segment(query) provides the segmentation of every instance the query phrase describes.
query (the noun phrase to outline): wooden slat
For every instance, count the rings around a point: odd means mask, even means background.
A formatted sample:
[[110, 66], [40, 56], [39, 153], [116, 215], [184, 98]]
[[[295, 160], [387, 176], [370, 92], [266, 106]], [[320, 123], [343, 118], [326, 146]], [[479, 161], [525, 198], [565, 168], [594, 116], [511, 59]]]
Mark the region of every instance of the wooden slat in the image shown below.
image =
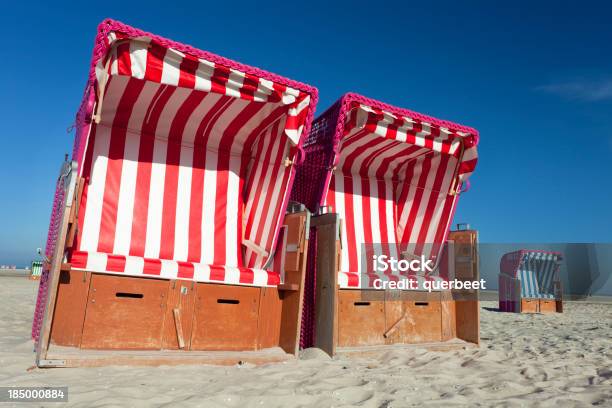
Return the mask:
[[331, 356], [335, 355], [338, 338], [338, 273], [339, 265], [338, 260], [339, 244], [339, 215], [330, 213], [311, 218], [311, 226], [316, 227], [317, 245], [317, 253], [315, 261], [317, 265], [316, 284], [315, 292], [316, 296], [315, 315], [316, 323], [315, 346], [325, 351]]
[[46, 355], [49, 346], [52, 321], [56, 302], [59, 281], [62, 261], [64, 256], [66, 239], [68, 230], [68, 224], [71, 208], [73, 204], [73, 197], [76, 181], [76, 162], [71, 162], [62, 167], [61, 173], [69, 171], [68, 178], [65, 182], [65, 201], [57, 239], [51, 262], [48, 278], [48, 289], [40, 332], [36, 350], [36, 361], [38, 366], [41, 360], [47, 359]]
[[90, 272], [62, 270], [59, 281], [57, 298], [51, 328], [51, 343], [66, 346], [80, 346], [84, 322], [91, 275]]
[[286, 353], [278, 347], [255, 351], [190, 351], [178, 350], [156, 351], [124, 350], [83, 350], [72, 347], [60, 347], [52, 345], [49, 350], [48, 357], [52, 364], [45, 366], [68, 367], [97, 367], [119, 365], [139, 366], [182, 365], [208, 364], [228, 366], [247, 363], [257, 365], [282, 362], [294, 359], [293, 355]]
[[180, 312], [178, 308], [174, 308], [173, 313], [175, 325], [178, 344], [179, 349], [184, 349], [185, 347], [185, 342], [183, 336], [183, 332]]
[[284, 223], [287, 227], [286, 233], [287, 239], [287, 245], [293, 245], [300, 250], [293, 252], [287, 252], [285, 259], [285, 280], [284, 284], [291, 286], [297, 285], [297, 291], [282, 291], [282, 305], [279, 344], [281, 348], [290, 354], [297, 355], [299, 351], [299, 345], [303, 304], [304, 289], [307, 260], [306, 257], [308, 245], [308, 237], [306, 233], [306, 225], [309, 224], [310, 215], [307, 211], [294, 213], [285, 215]]

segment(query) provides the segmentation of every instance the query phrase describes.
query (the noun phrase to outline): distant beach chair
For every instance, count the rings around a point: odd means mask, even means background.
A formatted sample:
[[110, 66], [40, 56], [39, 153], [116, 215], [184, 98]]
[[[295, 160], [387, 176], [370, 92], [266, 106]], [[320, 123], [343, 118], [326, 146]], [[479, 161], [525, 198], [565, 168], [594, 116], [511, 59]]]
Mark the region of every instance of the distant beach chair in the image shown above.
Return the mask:
[[[317, 98], [317, 89], [107, 19], [99, 26], [86, 93], [77, 117], [73, 161], [64, 163], [58, 183], [47, 248], [50, 265], [43, 274], [32, 336], [38, 340], [38, 366], [67, 366], [117, 364], [148, 364], [268, 362], [289, 359], [298, 352], [309, 214], [302, 206], [289, 206], [289, 195], [304, 136], [309, 129]], [[86, 349], [117, 350], [153, 350], [147, 353], [86, 353]]]
[[559, 273], [559, 269], [563, 259], [563, 253], [538, 250], [523, 249], [505, 254], [500, 261], [499, 290], [499, 309], [506, 312], [529, 313], [563, 313], [563, 292]]
[[[374, 273], [370, 268], [372, 255], [386, 255], [401, 259], [424, 258], [439, 263], [460, 193], [476, 164], [478, 135], [477, 130], [395, 107], [355, 94], [347, 94], [316, 119], [305, 145], [306, 159], [298, 168], [291, 199], [305, 204], [313, 213], [311, 236], [311, 253], [308, 258], [307, 283], [302, 346], [319, 346], [330, 354], [356, 347], [404, 343], [439, 343], [462, 338], [461, 346], [479, 343], [479, 315], [477, 294], [469, 301], [455, 301], [451, 292], [386, 291], [374, 287], [376, 279], [399, 281], [404, 278], [419, 282], [447, 280], [449, 273]], [[465, 256], [475, 255], [476, 231], [459, 231], [455, 238], [473, 246]], [[466, 262], [473, 274], [464, 279], [477, 279], [477, 260]]]
[[41, 261], [33, 261], [31, 265], [30, 275], [30, 279], [35, 280], [39, 280], [43, 269], [43, 262]]

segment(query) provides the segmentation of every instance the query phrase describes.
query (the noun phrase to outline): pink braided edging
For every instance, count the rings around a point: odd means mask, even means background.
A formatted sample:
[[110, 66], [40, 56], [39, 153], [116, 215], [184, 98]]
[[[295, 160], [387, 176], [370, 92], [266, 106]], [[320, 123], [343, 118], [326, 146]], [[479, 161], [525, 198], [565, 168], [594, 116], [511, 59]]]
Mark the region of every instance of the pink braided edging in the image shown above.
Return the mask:
[[302, 320], [300, 335], [300, 347], [302, 349], [314, 346], [316, 327], [315, 311], [316, 299], [315, 282], [316, 284], [316, 262], [309, 261], [315, 259], [317, 252], [316, 231], [313, 226], [309, 232], [309, 240], [307, 256], [307, 263], [303, 303]]
[[[62, 217], [62, 204], [64, 201], [65, 191], [63, 187], [64, 182], [64, 178], [60, 176], [57, 181], [56, 186], [51, 214], [45, 251], [47, 259], [52, 259], [58, 237], [58, 233]], [[32, 337], [36, 342], [39, 337], [48, 291], [47, 286], [49, 271], [49, 266], [48, 262], [44, 262], [39, 283], [39, 287], [32, 325]]]

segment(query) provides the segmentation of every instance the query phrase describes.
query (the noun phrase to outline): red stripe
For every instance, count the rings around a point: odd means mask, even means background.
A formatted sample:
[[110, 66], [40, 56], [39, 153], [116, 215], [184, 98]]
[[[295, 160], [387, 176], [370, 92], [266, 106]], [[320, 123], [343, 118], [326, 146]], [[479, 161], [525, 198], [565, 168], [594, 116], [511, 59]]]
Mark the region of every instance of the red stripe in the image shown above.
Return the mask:
[[430, 195], [427, 203], [426, 204], [426, 210], [422, 221], [421, 228], [418, 236], [417, 241], [421, 247], [425, 244], [432, 244], [436, 242], [427, 242], [427, 234], [433, 221], [433, 213], [437, 205], [438, 197], [444, 178], [445, 173], [447, 172], [448, 156], [443, 156], [439, 155], [440, 161], [437, 168], [435, 177], [432, 185], [425, 186], [430, 190]]
[[178, 269], [177, 278], [188, 279], [193, 279], [194, 275], [194, 267], [193, 263], [189, 262], [177, 262], [178, 266]]
[[163, 67], [163, 62], [166, 52], [166, 48], [152, 41], [148, 49], [147, 56], [145, 76], [145, 80], [159, 83], [161, 82]]
[[195, 85], [196, 74], [199, 64], [199, 62], [196, 58], [189, 55], [186, 55], [181, 62], [179, 69], [179, 77], [178, 86], [181, 87], [194, 89]]
[[[282, 198], [277, 198], [277, 202], [272, 202], [273, 191], [276, 184], [279, 173], [279, 166], [274, 166], [271, 174], [267, 170], [265, 164], [261, 175], [263, 176], [258, 184], [263, 187], [265, 178], [270, 180], [267, 190], [261, 190], [261, 196], [255, 196], [255, 203], [262, 201], [264, 203], [259, 219], [253, 219], [251, 223], [256, 228], [255, 237], [255, 241], [265, 248], [270, 248], [266, 245], [269, 243], [272, 233], [268, 238], [267, 242], [262, 242], [263, 238], [264, 228], [275, 228], [276, 225], [272, 226], [268, 221], [271, 211], [274, 211], [278, 205], [278, 201], [282, 200]], [[284, 150], [283, 148], [284, 144], [280, 142], [280, 138], [275, 141], [271, 141], [271, 145], [276, 145], [276, 152], [275, 157], [265, 156], [267, 158], [271, 157], [273, 163], [278, 163], [282, 162]], [[275, 127], [272, 132], [273, 135], [277, 133], [277, 128]]]
[[241, 99], [252, 100], [254, 99], [254, 95], [258, 88], [259, 82], [259, 78], [251, 74], [246, 73], [243, 80], [243, 84], [240, 90]]
[[123, 75], [132, 76], [131, 66], [130, 47], [130, 42], [125, 42], [117, 44], [117, 51], [118, 75]]
[[226, 85], [229, 79], [230, 69], [224, 66], [219, 65], [215, 65], [215, 67], [211, 79], [211, 92], [218, 93], [224, 95], [226, 94]]
[[107, 255], [107, 259], [106, 270], [110, 272], [124, 272], [125, 270], [126, 257], [121, 255], [109, 255], [111, 254]]
[[[228, 172], [238, 170], [239, 177], [243, 179], [246, 169], [230, 169], [230, 154], [221, 152], [231, 152], [235, 138], [240, 134], [241, 128], [254, 116], [260, 111], [264, 104], [248, 104], [229, 124], [223, 133], [219, 145], [219, 153], [217, 169], [216, 188], [217, 194], [227, 191], [227, 188], [229, 176]], [[226, 230], [227, 208], [227, 200], [226, 195], [221, 199], [217, 196], [215, 211], [215, 220], [214, 234], [215, 240], [214, 251], [215, 251], [213, 263], [222, 265], [226, 263], [226, 250], [227, 234]], [[237, 242], [237, 259], [241, 264], [241, 243]], [[236, 218], [240, 227], [242, 220], [242, 214], [238, 213], [229, 216]], [[242, 236], [241, 230], [239, 228], [237, 238], [241, 241]], [[239, 199], [241, 199], [241, 195], [239, 191]]]
[[193, 262], [202, 262], [201, 251], [202, 225], [203, 204], [204, 184], [204, 179], [206, 160], [206, 149], [202, 146], [195, 145], [194, 150], [192, 168], [192, 175], [191, 182], [189, 228], [188, 237], [188, 253], [187, 260]]
[[177, 196], [182, 137], [188, 120], [193, 112], [204, 98], [206, 94], [204, 92], [192, 91], [176, 112], [169, 130], [165, 172], [161, 231], [160, 248], [160, 258], [165, 259], [174, 259], [176, 216]]
[[84, 219], [86, 211], [88, 191], [89, 184], [91, 183], [91, 173], [93, 158], [93, 150], [95, 145], [97, 124], [92, 121], [91, 129], [83, 163], [82, 177], [83, 177], [84, 186], [81, 198], [78, 215], [78, 219], [77, 238], [74, 244], [74, 248], [80, 249], [80, 244], [82, 237], [82, 231], [84, 223]]
[[241, 283], [248, 284], [252, 284], [254, 281], [254, 272], [253, 270], [249, 268], [245, 268], [241, 267], [240, 269], [239, 267], [239, 282]]
[[341, 173], [338, 177], [343, 177], [344, 191], [343, 198], [344, 196], [345, 214], [344, 212], [345, 220], [345, 225], [347, 238], [348, 260], [349, 263], [348, 268], [349, 271], [358, 271], [358, 263], [357, 246], [355, 230], [353, 199], [353, 193], [352, 178], [344, 177]]
[[101, 219], [100, 232], [97, 250], [104, 253], [112, 253], [114, 248], [117, 214], [121, 180], [122, 170], [127, 132], [127, 124], [132, 113], [135, 103], [143, 88], [144, 82], [139, 80], [130, 78], [128, 81], [122, 96], [119, 102], [112, 126], [107, 168], [105, 181]]
[[220, 281], [224, 281], [225, 279], [225, 270], [222, 266], [210, 265], [210, 280]]
[[77, 268], [84, 269], [87, 267], [88, 253], [83, 251], [74, 251], [71, 255], [70, 261], [73, 268]]
[[159, 259], [155, 259], [145, 258], [144, 260], [143, 273], [149, 275], [155, 275], [157, 276], [161, 274], [161, 260]]
[[152, 161], [153, 160], [154, 138], [155, 133], [160, 116], [167, 102], [176, 88], [161, 85], [155, 94], [145, 116], [145, 122], [143, 123], [140, 141], [135, 194], [130, 249], [130, 255], [135, 256], [144, 256], [147, 233], [147, 224]]
[[[420, 176], [418, 181], [417, 186], [412, 204], [411, 204], [409, 216], [406, 223], [406, 226], [410, 226], [412, 228], [415, 224], [416, 218], [420, 205], [423, 194], [423, 190], [422, 187], [426, 186], [426, 181], [428, 176], [431, 163], [431, 157], [425, 155], [422, 159], [422, 168]], [[410, 240], [411, 232], [410, 228], [404, 231], [404, 237], [401, 241], [405, 242]], [[419, 255], [417, 252], [415, 255]]]

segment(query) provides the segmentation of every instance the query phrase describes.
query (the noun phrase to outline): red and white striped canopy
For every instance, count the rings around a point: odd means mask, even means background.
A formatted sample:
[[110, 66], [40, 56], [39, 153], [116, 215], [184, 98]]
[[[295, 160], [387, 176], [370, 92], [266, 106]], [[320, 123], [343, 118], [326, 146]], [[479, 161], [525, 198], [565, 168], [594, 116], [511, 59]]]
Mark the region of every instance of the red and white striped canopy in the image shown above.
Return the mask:
[[[340, 285], [346, 287], [370, 286], [361, 280], [363, 272], [372, 270], [371, 253], [365, 254], [363, 244], [375, 244], [372, 248], [375, 254], [383, 254], [397, 259], [423, 256], [436, 261], [446, 239], [462, 184], [466, 182], [476, 166], [478, 134], [475, 130], [387, 105], [350, 93], [336, 109], [341, 109], [336, 129], [338, 135], [334, 165], [327, 182], [329, 187], [324, 193], [320, 204], [331, 206], [343, 219], [341, 232], [342, 250]], [[431, 275], [422, 279], [435, 279], [444, 278]]]
[[317, 97], [314, 88], [107, 20], [101, 24], [96, 43], [89, 86], [80, 112], [74, 155], [80, 163], [79, 171], [85, 182], [79, 213], [77, 241], [71, 254], [72, 267], [89, 271], [265, 286], [279, 284], [279, 270], [271, 271], [278, 233], [286, 208], [294, 174], [294, 162], [310, 123]]

